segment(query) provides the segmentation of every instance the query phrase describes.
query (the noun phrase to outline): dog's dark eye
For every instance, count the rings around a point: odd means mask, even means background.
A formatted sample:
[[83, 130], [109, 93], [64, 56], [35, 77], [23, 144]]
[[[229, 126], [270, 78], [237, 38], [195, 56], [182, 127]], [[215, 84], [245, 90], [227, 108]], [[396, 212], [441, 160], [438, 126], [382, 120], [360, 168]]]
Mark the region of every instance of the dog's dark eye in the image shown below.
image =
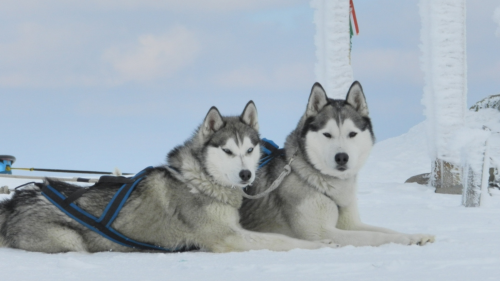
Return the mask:
[[330, 133], [323, 133], [324, 136], [328, 138], [331, 138], [332, 137]]
[[253, 148], [249, 148], [247, 151], [247, 153], [249, 153], [253, 152]]
[[224, 149], [222, 149], [226, 154], [231, 155], [233, 154], [231, 150], [227, 149], [222, 148]]
[[352, 138], [353, 138], [358, 134], [355, 132], [351, 132], [350, 134], [349, 132], [349, 137]]

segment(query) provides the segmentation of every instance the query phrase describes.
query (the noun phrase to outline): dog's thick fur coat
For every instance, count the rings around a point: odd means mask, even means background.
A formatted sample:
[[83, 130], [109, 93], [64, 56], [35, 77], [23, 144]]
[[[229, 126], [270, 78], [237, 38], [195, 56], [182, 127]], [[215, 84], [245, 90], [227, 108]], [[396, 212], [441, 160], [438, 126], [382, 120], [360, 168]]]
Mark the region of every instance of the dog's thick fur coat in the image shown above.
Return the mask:
[[337, 100], [329, 99], [320, 84], [316, 83], [312, 89], [306, 111], [300, 120], [296, 128], [287, 138], [285, 145], [286, 156], [276, 158], [258, 172], [257, 181], [246, 190], [250, 194], [260, 193], [270, 185], [279, 175], [288, 161], [293, 157], [292, 170], [277, 189], [264, 198], [256, 200], [245, 200], [240, 211], [243, 228], [255, 231], [280, 233], [300, 239], [311, 240], [331, 239], [335, 243], [342, 245], [367, 246], [376, 246], [387, 243], [412, 244], [424, 244], [434, 241], [434, 236], [420, 234], [410, 235], [379, 227], [367, 225], [361, 222], [358, 210], [356, 194], [357, 186], [357, 175], [367, 158], [374, 143], [374, 137], [366, 101], [361, 85], [354, 81], [345, 100]]
[[[257, 111], [253, 102], [249, 102], [240, 117], [222, 117], [215, 107], [211, 108], [203, 123], [194, 134], [192, 138], [170, 152], [167, 158], [168, 165], [157, 167], [147, 172], [145, 177], [135, 189], [112, 225], [115, 230], [134, 240], [170, 249], [175, 249], [192, 246], [215, 252], [222, 252], [267, 249], [280, 251], [298, 248], [313, 249], [329, 246], [327, 243], [304, 241], [277, 234], [264, 234], [245, 230], [240, 226], [238, 210], [242, 203], [241, 188], [249, 184], [254, 180], [260, 152], [259, 141]], [[106, 251], [126, 252], [139, 250], [117, 244], [90, 230], [66, 215], [44, 197], [37, 186], [33, 185], [26, 188], [16, 191], [12, 198], [0, 203], [0, 246], [51, 253], [73, 251], [91, 252]], [[98, 218], [121, 184], [99, 183], [91, 187], [84, 195], [75, 201], [78, 206]], [[47, 179], [47, 183], [67, 196], [82, 188], [68, 184]]]

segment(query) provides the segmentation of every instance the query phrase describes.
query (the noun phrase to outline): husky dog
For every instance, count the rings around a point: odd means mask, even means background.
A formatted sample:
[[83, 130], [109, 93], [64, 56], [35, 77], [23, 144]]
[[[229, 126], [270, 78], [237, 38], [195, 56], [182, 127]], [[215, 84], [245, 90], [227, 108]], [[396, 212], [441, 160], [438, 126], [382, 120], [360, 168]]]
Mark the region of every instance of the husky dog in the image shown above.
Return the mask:
[[[131, 239], [169, 249], [197, 247], [215, 252], [243, 251], [265, 249], [284, 251], [296, 248], [313, 249], [324, 247], [337, 247], [328, 241], [314, 242], [296, 239], [278, 234], [266, 234], [244, 230], [239, 223], [238, 209], [242, 203], [242, 188], [253, 182], [260, 155], [257, 109], [251, 100], [246, 106], [241, 116], [223, 117], [214, 106], [210, 109], [202, 124], [190, 139], [170, 152], [167, 157], [167, 165], [150, 169], [134, 190], [112, 224], [113, 229]], [[51, 253], [74, 251], [88, 252], [109, 251], [129, 252], [141, 250], [118, 244], [99, 235], [68, 216], [41, 195], [40, 186], [33, 185], [28, 188], [16, 191], [12, 198], [0, 203], [0, 246]], [[92, 186], [75, 202], [78, 207], [98, 218], [121, 184], [103, 182]], [[81, 187], [47, 179], [45, 185], [49, 184], [67, 197]]]
[[286, 177], [278, 188], [266, 197], [258, 200], [244, 200], [240, 213], [242, 227], [255, 231], [280, 233], [291, 237], [308, 240], [330, 239], [335, 243], [342, 245], [367, 246], [376, 246], [387, 243], [412, 244], [423, 245], [434, 240], [434, 236], [417, 234], [413, 235], [399, 233], [388, 229], [363, 224], [359, 217], [356, 194], [358, 173], [368, 157], [374, 142], [374, 135], [364, 94], [360, 82], [353, 82], [344, 101], [329, 99], [321, 85], [317, 83], [313, 85], [305, 114], [301, 118], [296, 128], [287, 138], [285, 145], [285, 155], [275, 158], [268, 164], [259, 170], [255, 183], [246, 190], [250, 194], [260, 193], [270, 185], [284, 169], [285, 165], [291, 161], [291, 173]]

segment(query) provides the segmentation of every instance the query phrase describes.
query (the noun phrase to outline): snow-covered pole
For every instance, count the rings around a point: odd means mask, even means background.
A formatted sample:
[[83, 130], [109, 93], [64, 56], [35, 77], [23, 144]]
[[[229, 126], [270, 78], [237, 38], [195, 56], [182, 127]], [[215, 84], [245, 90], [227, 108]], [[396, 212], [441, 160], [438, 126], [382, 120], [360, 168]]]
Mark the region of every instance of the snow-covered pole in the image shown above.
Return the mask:
[[451, 150], [451, 142], [458, 129], [463, 127], [465, 118], [467, 89], [466, 36], [466, 11], [465, 0], [420, 0], [420, 13], [422, 21], [421, 40], [421, 47], [422, 51], [421, 64], [425, 77], [424, 95], [422, 101], [425, 107], [425, 113], [427, 120], [428, 146], [432, 162], [431, 184], [436, 188], [436, 192], [462, 194], [462, 187], [460, 174], [461, 158], [460, 150]]
[[483, 130], [465, 128], [461, 134], [462, 149], [463, 183], [464, 188], [462, 196], [462, 204], [467, 207], [478, 207], [487, 205], [490, 196], [489, 191], [489, 172], [490, 168], [489, 143], [491, 132], [489, 128], [484, 127]]
[[[467, 132], [465, 128], [461, 138], [463, 143], [462, 147], [463, 169], [463, 173], [462, 177], [463, 187], [462, 204], [467, 207], [474, 207], [487, 206], [490, 199], [489, 186], [489, 177], [493, 175], [493, 171], [490, 165], [494, 159], [490, 159], [490, 139], [495, 137], [487, 126], [483, 126], [483, 130], [477, 130]], [[483, 103], [484, 108], [490, 107], [495, 108], [495, 96], [493, 96]], [[500, 6], [495, 10], [493, 19], [500, 25]], [[479, 102], [473, 109], [477, 111], [482, 107]], [[496, 34], [500, 36], [500, 27]]]
[[315, 8], [314, 21], [316, 28], [315, 42], [317, 62], [315, 66], [316, 81], [321, 83], [330, 97], [337, 99], [344, 99], [347, 92], [353, 81], [353, 73], [350, 61], [350, 26], [349, 22], [350, 16], [350, 0], [311, 0], [311, 6]]

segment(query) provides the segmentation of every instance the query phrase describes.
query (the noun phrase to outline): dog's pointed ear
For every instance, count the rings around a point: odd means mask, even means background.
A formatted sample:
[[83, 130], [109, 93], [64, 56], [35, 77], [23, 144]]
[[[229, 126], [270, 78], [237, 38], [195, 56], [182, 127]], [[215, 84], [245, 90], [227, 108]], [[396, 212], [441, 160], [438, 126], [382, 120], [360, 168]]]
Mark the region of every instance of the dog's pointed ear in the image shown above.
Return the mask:
[[325, 91], [321, 85], [320, 83], [316, 82], [313, 86], [311, 92], [308, 103], [306, 113], [306, 117], [308, 118], [314, 116], [316, 116], [323, 107], [328, 104], [328, 98]]
[[218, 110], [214, 105], [209, 111], [206, 116], [205, 118], [201, 129], [203, 136], [208, 136], [214, 133], [220, 129], [224, 124], [224, 122]]
[[354, 82], [353, 82], [350, 88], [346, 97], [346, 101], [352, 106], [354, 107], [356, 111], [362, 115], [367, 117], [369, 114], [369, 112], [366, 100], [361, 84], [357, 81], [356, 81]]
[[240, 117], [243, 122], [248, 125], [254, 129], [258, 131], [259, 129], [258, 119], [258, 115], [256, 107], [253, 101], [249, 101], [245, 107]]

